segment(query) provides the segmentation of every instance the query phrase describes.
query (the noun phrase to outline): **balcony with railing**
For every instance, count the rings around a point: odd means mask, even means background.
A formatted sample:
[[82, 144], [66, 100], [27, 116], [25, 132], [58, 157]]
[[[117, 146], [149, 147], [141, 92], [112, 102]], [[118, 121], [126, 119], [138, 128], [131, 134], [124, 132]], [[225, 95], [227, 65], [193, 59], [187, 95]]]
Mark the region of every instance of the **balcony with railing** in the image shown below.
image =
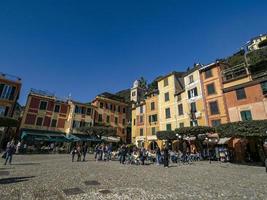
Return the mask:
[[226, 82], [236, 80], [242, 78], [243, 78], [249, 75], [249, 72], [245, 63], [241, 63], [241, 64], [236, 65], [232, 67], [227, 68], [222, 71], [222, 76], [223, 82]]

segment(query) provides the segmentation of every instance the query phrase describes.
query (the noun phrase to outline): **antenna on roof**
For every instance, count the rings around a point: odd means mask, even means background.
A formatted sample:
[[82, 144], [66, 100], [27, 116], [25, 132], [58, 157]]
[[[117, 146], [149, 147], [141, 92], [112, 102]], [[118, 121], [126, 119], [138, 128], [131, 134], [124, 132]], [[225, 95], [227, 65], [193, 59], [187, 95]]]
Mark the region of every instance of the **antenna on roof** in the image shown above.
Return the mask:
[[71, 93], [69, 93], [67, 100], [71, 100]]

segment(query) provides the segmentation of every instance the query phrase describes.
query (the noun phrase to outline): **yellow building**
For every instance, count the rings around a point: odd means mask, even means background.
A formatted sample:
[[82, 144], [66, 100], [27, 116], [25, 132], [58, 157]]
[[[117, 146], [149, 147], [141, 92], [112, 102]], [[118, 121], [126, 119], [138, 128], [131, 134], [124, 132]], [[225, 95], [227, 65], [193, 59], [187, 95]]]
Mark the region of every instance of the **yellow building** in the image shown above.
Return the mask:
[[150, 149], [155, 149], [156, 145], [161, 146], [161, 142], [157, 140], [156, 134], [159, 129], [158, 108], [158, 91], [155, 91], [148, 94], [146, 94], [145, 99], [138, 103], [133, 104], [132, 113], [132, 140], [135, 145], [139, 147], [144, 147]]
[[183, 86], [183, 73], [181, 72], [173, 72], [159, 79], [158, 80], [158, 87], [159, 93], [158, 98], [159, 106], [158, 110], [159, 116], [159, 129], [160, 131], [167, 130], [174, 130], [179, 127], [177, 122], [177, 118], [176, 113], [177, 103], [175, 99], [175, 94], [180, 91], [182, 90]]
[[156, 134], [159, 129], [158, 109], [159, 106], [158, 101], [158, 91], [154, 91], [146, 95], [145, 103], [146, 109], [145, 108], [146, 114], [146, 135], [145, 146], [146, 148], [154, 150], [156, 146], [161, 146], [161, 142], [157, 140]]
[[68, 103], [70, 106], [70, 113], [67, 119], [65, 130], [66, 133], [77, 133], [77, 129], [81, 127], [91, 127], [94, 125], [94, 121], [95, 109], [97, 108], [89, 103], [83, 103], [75, 101], [68, 101]]
[[175, 106], [176, 114], [177, 128], [188, 127], [190, 126], [190, 107], [189, 109], [187, 94], [184, 89], [179, 91], [175, 94], [175, 102], [176, 102]]
[[201, 83], [199, 69], [200, 65], [196, 65], [196, 66], [186, 73], [184, 77], [185, 90], [185, 94], [187, 103], [188, 111], [187, 110], [190, 120], [190, 126], [204, 126], [208, 125], [206, 117], [205, 109], [205, 105], [203, 100], [202, 85]]

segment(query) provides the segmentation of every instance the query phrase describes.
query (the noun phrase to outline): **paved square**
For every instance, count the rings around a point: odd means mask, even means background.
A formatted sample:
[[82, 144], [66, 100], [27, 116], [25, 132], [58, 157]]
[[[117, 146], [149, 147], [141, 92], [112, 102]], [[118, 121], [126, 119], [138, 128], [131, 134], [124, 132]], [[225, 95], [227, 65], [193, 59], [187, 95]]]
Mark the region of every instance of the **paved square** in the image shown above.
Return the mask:
[[[98, 200], [107, 199], [114, 200], [119, 199], [123, 200], [154, 199], [182, 199], [180, 200], [192, 199], [267, 199], [267, 175], [264, 168], [260, 167], [213, 162], [212, 165], [205, 161], [196, 162], [191, 165], [172, 165], [170, 168], [166, 169], [161, 166], [151, 165], [142, 166], [126, 165], [120, 165], [117, 161], [105, 162], [95, 162], [92, 156], [89, 156], [89, 161], [83, 162], [71, 162], [71, 155], [14, 155], [14, 165], [7, 165], [4, 171], [9, 171], [9, 173], [0, 177], [0, 200], [58, 199], [62, 200], [83, 199]], [[71, 188], [78, 188], [70, 196], [66, 195]]]

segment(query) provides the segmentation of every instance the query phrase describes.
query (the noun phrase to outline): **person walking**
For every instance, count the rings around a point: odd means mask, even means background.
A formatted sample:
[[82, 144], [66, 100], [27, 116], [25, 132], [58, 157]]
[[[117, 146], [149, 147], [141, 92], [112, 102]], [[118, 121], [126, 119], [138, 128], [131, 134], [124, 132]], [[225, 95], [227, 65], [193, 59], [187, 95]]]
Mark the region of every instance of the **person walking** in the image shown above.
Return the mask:
[[159, 147], [157, 147], [156, 150], [156, 164], [159, 165], [160, 165], [161, 155], [161, 151]]
[[85, 158], [87, 153], [88, 147], [87, 143], [84, 143], [82, 147], [83, 159], [83, 163], [85, 160]]
[[77, 154], [78, 158], [77, 156], [77, 162], [81, 161], [81, 155], [82, 151], [81, 153], [81, 148], [79, 144], [77, 147]]
[[167, 146], [167, 144], [164, 149], [164, 167], [167, 168], [168, 168], [169, 164], [169, 150]]
[[126, 150], [126, 146], [123, 144], [121, 148], [121, 164], [125, 164], [126, 156], [127, 151]]
[[95, 159], [97, 162], [99, 151], [99, 145], [98, 143], [95, 147]]
[[14, 154], [16, 149], [15, 148], [14, 141], [10, 141], [12, 142], [8, 142], [6, 150], [6, 157], [4, 166], [5, 164], [6, 166], [7, 162], [9, 162], [10, 166], [11, 165], [13, 154]]
[[77, 153], [77, 149], [76, 146], [74, 146], [71, 152], [72, 156], [72, 162], [74, 162], [75, 154]]

